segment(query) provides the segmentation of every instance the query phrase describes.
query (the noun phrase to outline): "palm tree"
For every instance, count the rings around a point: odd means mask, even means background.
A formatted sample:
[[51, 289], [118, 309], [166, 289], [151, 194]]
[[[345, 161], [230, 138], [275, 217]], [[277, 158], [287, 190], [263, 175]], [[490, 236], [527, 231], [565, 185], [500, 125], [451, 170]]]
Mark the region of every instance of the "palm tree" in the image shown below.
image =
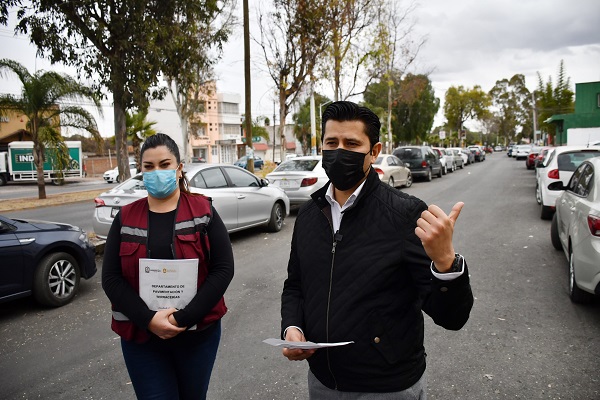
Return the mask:
[[45, 199], [46, 195], [43, 168], [45, 157], [44, 148], [56, 148], [58, 167], [62, 170], [68, 161], [68, 152], [63, 138], [60, 133], [60, 127], [70, 127], [87, 130], [98, 141], [102, 140], [97, 128], [95, 119], [88, 111], [81, 107], [74, 105], [83, 100], [92, 100], [101, 116], [100, 102], [92, 89], [80, 84], [68, 75], [55, 72], [38, 71], [33, 75], [22, 65], [15, 61], [3, 58], [0, 62], [0, 74], [6, 75], [10, 72], [16, 74], [23, 86], [21, 95], [0, 94], [0, 112], [10, 110], [22, 113], [28, 120], [26, 127], [32, 138], [33, 144], [33, 158], [37, 173], [38, 199]]
[[132, 144], [137, 171], [141, 171], [140, 158], [140, 145], [143, 140], [157, 133], [155, 129], [151, 128], [157, 123], [155, 122], [146, 121], [148, 110], [142, 110], [138, 112], [130, 114], [129, 111], [126, 115], [126, 131], [128, 140], [131, 140]]

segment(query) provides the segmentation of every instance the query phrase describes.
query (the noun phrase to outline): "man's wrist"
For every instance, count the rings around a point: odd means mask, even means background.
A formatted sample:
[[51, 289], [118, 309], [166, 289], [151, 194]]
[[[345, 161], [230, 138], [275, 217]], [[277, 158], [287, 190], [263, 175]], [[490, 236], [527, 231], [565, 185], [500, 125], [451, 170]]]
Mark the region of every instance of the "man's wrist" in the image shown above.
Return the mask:
[[435, 272], [440, 273], [445, 273], [460, 272], [462, 269], [462, 263], [463, 257], [459, 254], [455, 252], [454, 258], [447, 263], [442, 264], [446, 268], [438, 266], [432, 261], [432, 268]]

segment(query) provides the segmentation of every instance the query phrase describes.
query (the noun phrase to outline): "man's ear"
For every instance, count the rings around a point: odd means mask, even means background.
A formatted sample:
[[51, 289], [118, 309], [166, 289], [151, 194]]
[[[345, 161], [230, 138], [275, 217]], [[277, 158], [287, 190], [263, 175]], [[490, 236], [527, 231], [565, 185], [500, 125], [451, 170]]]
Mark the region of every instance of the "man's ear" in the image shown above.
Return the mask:
[[373, 147], [371, 151], [371, 156], [373, 157], [372, 162], [374, 162], [382, 150], [382, 144], [381, 142], [377, 142]]

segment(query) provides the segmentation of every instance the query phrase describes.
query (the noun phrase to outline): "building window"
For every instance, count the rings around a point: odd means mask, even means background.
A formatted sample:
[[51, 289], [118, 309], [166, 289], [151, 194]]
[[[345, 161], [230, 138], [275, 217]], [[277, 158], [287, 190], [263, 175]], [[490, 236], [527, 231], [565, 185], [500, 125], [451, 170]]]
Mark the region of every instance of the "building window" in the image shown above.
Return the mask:
[[212, 149], [212, 156], [217, 156], [218, 154], [218, 148], [215, 146], [213, 146]]
[[225, 135], [231, 135], [231, 136], [240, 134], [240, 126], [235, 124], [224, 124], [220, 126], [222, 127], [221, 132]]
[[239, 114], [239, 106], [237, 103], [233, 103], [224, 102], [220, 103], [220, 107], [219, 109], [221, 114]]

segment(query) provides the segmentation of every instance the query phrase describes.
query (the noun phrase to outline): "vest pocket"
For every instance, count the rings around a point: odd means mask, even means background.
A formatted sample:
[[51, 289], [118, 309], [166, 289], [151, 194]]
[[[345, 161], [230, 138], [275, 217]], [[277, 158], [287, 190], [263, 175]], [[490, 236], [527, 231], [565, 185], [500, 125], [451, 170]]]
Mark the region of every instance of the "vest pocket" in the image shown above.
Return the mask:
[[140, 243], [128, 242], [121, 242], [119, 251], [119, 255], [121, 258], [121, 265], [123, 276], [129, 278], [130, 283], [131, 285], [131, 280], [136, 281], [139, 274], [138, 271], [138, 264], [133, 262], [134, 256], [140, 247]]
[[177, 239], [179, 240], [181, 244], [182, 258], [187, 259], [198, 258], [201, 264], [205, 258], [204, 249], [200, 241], [204, 239], [199, 232], [195, 232], [197, 233], [182, 235], [177, 235]]

